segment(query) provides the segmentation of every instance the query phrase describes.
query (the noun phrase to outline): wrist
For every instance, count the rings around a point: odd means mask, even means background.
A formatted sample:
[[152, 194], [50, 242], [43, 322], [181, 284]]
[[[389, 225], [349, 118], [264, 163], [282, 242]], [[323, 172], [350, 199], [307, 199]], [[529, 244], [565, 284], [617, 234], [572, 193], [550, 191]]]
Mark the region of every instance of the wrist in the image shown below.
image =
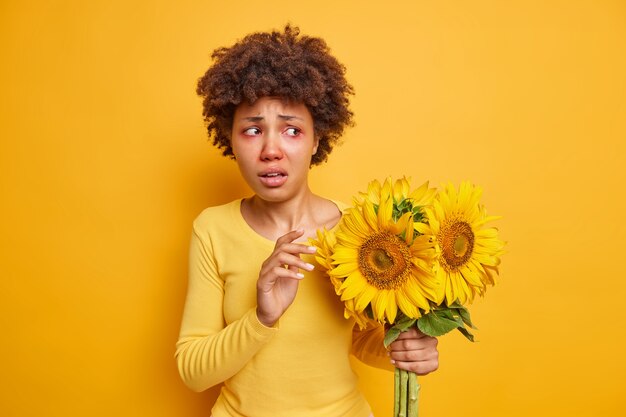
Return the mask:
[[259, 322], [264, 326], [269, 328], [274, 327], [275, 323], [276, 324], [277, 320], [273, 320], [264, 315], [260, 312], [258, 306], [256, 309], [256, 315]]

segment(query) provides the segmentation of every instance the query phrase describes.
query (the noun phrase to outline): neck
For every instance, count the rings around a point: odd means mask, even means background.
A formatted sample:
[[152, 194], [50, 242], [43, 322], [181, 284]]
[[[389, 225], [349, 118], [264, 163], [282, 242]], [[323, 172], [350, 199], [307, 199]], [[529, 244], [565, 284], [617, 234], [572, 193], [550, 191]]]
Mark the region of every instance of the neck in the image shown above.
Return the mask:
[[296, 198], [285, 201], [275, 202], [264, 200], [255, 195], [251, 199], [247, 200], [249, 209], [253, 217], [276, 230], [287, 232], [299, 228], [303, 228], [310, 219], [310, 214], [309, 212], [313, 198], [312, 192], [307, 189], [307, 192]]

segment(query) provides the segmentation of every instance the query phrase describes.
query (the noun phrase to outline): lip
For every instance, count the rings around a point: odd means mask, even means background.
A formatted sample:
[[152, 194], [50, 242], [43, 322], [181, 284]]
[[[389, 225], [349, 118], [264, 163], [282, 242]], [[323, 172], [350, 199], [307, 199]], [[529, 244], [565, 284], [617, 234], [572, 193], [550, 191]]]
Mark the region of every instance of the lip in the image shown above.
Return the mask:
[[287, 180], [288, 175], [285, 171], [281, 169], [276, 167], [272, 167], [265, 170], [259, 173], [258, 176], [262, 184], [268, 187], [273, 188], [282, 186]]

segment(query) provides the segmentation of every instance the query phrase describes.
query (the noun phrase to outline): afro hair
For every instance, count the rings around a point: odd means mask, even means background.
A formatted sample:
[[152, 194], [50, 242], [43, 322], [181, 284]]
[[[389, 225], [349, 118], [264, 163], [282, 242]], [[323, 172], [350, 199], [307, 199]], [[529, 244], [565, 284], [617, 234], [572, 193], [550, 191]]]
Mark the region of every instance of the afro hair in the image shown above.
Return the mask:
[[331, 54], [325, 41], [320, 38], [301, 35], [298, 28], [287, 25], [283, 31], [262, 32], [250, 34], [230, 47], [217, 48], [212, 54], [214, 63], [198, 81], [197, 94], [203, 98], [203, 114], [209, 136], [224, 155], [233, 156], [230, 140], [234, 112], [239, 104], [245, 102], [252, 104], [261, 97], [274, 96], [305, 104], [312, 116], [316, 136], [319, 140], [317, 153], [312, 157], [311, 166], [325, 161], [346, 127], [353, 126], [353, 114], [349, 108], [349, 96], [354, 94], [353, 88], [345, 79], [345, 67]]

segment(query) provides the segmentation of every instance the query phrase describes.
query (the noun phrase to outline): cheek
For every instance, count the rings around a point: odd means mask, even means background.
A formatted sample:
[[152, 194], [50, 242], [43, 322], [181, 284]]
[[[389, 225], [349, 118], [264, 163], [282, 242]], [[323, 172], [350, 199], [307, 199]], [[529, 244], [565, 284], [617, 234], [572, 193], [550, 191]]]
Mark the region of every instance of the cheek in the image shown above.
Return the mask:
[[295, 150], [286, 151], [290, 160], [295, 163], [300, 167], [301, 166], [303, 170], [308, 168], [310, 166], [310, 162], [313, 156], [312, 151], [310, 147], [305, 147]]
[[246, 159], [248, 154], [252, 153], [251, 147], [246, 145], [241, 139], [235, 138], [231, 138], [230, 144], [230, 148], [234, 157], [238, 160], [242, 159]]

